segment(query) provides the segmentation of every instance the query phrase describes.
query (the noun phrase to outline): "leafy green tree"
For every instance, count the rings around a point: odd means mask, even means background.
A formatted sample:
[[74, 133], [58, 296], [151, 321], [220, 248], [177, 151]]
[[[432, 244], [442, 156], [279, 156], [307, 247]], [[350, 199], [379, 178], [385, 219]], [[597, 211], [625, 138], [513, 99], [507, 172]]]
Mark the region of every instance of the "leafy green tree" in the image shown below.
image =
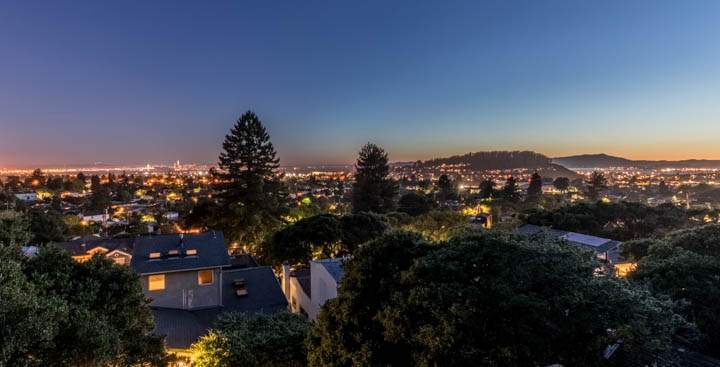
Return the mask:
[[432, 208], [432, 203], [425, 195], [415, 192], [408, 192], [400, 197], [398, 204], [398, 211], [405, 213], [411, 216], [417, 216], [429, 212]]
[[353, 212], [365, 212], [385, 213], [393, 210], [395, 206], [395, 200], [398, 190], [397, 184], [389, 175], [388, 155], [383, 149], [376, 145], [371, 143], [366, 143], [359, 152], [359, 156], [355, 168], [356, 170], [352, 193], [352, 202]]
[[696, 325], [700, 333], [699, 347], [701, 351], [716, 357], [720, 357], [720, 299], [720, 258], [699, 254], [665, 243], [659, 243], [650, 247], [649, 254], [638, 262], [636, 270], [630, 273], [630, 277], [636, 281], [647, 284], [655, 294], [668, 296], [675, 302], [677, 311]]
[[223, 151], [219, 157], [219, 167], [221, 171], [216, 174], [221, 182], [218, 186], [220, 203], [220, 209], [215, 213], [213, 222], [223, 229], [228, 240], [253, 247], [259, 245], [265, 237], [283, 225], [282, 217], [287, 211], [287, 190], [277, 171], [279, 164], [274, 147], [266, 130], [258, 116], [253, 111], [247, 111], [237, 121], [223, 142]]
[[485, 179], [487, 180], [483, 180], [480, 184], [480, 195], [479, 195], [481, 199], [489, 199], [495, 196], [495, 182], [491, 179]]
[[0, 247], [6, 246], [16, 248], [27, 245], [32, 238], [32, 233], [30, 229], [30, 222], [26, 215], [22, 213], [14, 211], [0, 211]]
[[35, 286], [28, 280], [23, 272], [19, 251], [6, 247], [0, 247], [0, 326], [0, 366], [40, 366], [44, 365], [43, 361], [38, 359], [37, 350], [45, 350], [52, 347], [52, 340], [59, 330], [58, 321], [68, 317], [68, 310], [63, 303], [52, 297], [43, 297], [39, 296]]
[[509, 202], [516, 202], [519, 200], [518, 189], [516, 181], [514, 177], [510, 176], [507, 179], [501, 191], [501, 197]]
[[87, 209], [102, 211], [106, 210], [110, 207], [111, 201], [110, 192], [108, 188], [101, 185], [99, 185], [93, 189], [88, 201], [87, 205]]
[[230, 313], [222, 317], [208, 335], [204, 336], [192, 346], [192, 352], [195, 357], [194, 366], [199, 367], [228, 367], [237, 366], [260, 367], [270, 367], [279, 366], [296, 367], [307, 366], [306, 349], [304, 341], [310, 328], [310, 324], [299, 316], [288, 313], [250, 315], [238, 313]]
[[360, 244], [373, 240], [379, 237], [389, 230], [390, 226], [387, 217], [379, 214], [368, 212], [358, 212], [345, 215], [340, 218], [341, 240], [348, 253], [354, 252]]
[[402, 230], [419, 233], [428, 240], [435, 241], [443, 241], [470, 229], [468, 218], [462, 214], [451, 210], [434, 210], [422, 215], [412, 218], [410, 222], [399, 226]]
[[42, 366], [83, 366], [116, 365], [131, 366], [135, 365], [162, 366], [167, 362], [162, 339], [151, 334], [154, 327], [151, 314], [138, 277], [130, 268], [114, 264], [111, 260], [99, 255], [86, 262], [79, 263], [60, 250], [51, 246], [42, 249], [37, 256], [27, 260], [24, 271], [29, 281], [36, 286], [38, 297], [58, 300], [67, 311], [67, 316], [57, 321], [57, 331], [47, 347], [34, 350], [34, 358], [42, 362]]
[[376, 366], [380, 365], [453, 366], [477, 365], [496, 366], [544, 366], [556, 363], [566, 365], [607, 366], [601, 352], [609, 345], [621, 342], [624, 354], [661, 353], [669, 349], [675, 330], [688, 325], [671, 311], [671, 303], [653, 298], [648, 292], [615, 278], [594, 276], [594, 270], [598, 265], [592, 252], [562, 243], [545, 240], [534, 242], [522, 237], [486, 232], [456, 238], [447, 243], [432, 245], [408, 234], [395, 233], [361, 247], [344, 267], [345, 272], [337, 298], [325, 304], [310, 338], [308, 358], [311, 366]]
[[59, 212], [52, 210], [44, 211], [40, 209], [34, 209], [29, 212], [30, 224], [30, 229], [33, 235], [32, 243], [39, 244], [44, 244], [53, 241], [62, 241], [68, 229], [63, 217]]
[[607, 184], [607, 180], [603, 173], [598, 171], [592, 173], [590, 179], [586, 183], [586, 193], [588, 198], [591, 202], [595, 202], [599, 199], [601, 194], [608, 188]]
[[562, 193], [566, 193], [570, 186], [570, 182], [569, 178], [565, 177], [557, 177], [553, 182], [553, 184], [554, 188]]
[[333, 214], [323, 214], [303, 219], [275, 233], [270, 240], [265, 242], [261, 247], [260, 255], [264, 262], [275, 265], [287, 262], [294, 264], [305, 263], [314, 258], [323, 258], [332, 257], [346, 253], [340, 242], [341, 236], [340, 221]]
[[326, 303], [308, 339], [308, 359], [311, 366], [364, 366], [393, 365], [398, 366], [411, 365], [402, 350], [398, 349], [402, 344], [385, 342], [384, 327], [378, 317], [382, 309], [392, 301], [388, 296], [400, 286], [401, 273], [410, 268], [414, 261], [430, 251], [432, 246], [416, 234], [394, 232], [379, 238], [358, 249], [351, 260], [343, 266], [344, 273], [338, 297]]
[[542, 179], [540, 175], [536, 172], [534, 172], [530, 179], [529, 185], [527, 189], [527, 195], [526, 200], [532, 202], [537, 202], [542, 194]]

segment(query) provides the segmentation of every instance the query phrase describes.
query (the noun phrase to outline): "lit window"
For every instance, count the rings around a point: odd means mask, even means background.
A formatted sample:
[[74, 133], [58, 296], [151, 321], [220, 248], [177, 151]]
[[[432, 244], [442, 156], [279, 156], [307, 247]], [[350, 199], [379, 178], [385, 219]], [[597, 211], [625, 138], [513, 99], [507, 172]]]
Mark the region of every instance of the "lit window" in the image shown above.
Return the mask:
[[187, 250], [186, 251], [186, 256], [193, 256], [197, 255], [197, 250], [195, 249], [189, 249]]
[[159, 274], [155, 275], [152, 275], [148, 276], [148, 287], [149, 291], [162, 290], [166, 289], [165, 288], [165, 278], [164, 274]]
[[122, 265], [126, 265], [125, 258], [121, 256], [116, 256], [118, 257], [114, 257], [113, 260], [116, 264]]
[[161, 253], [159, 252], [152, 252], [149, 254], [149, 258], [152, 259], [159, 259], [161, 257]]
[[201, 285], [208, 285], [213, 283], [213, 271], [211, 270], [203, 270], [198, 272], [198, 284]]

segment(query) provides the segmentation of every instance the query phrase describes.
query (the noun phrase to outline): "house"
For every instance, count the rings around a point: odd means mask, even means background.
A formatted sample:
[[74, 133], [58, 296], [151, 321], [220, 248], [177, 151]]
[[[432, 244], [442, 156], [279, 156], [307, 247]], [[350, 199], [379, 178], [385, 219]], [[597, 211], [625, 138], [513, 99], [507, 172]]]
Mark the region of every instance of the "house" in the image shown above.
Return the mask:
[[311, 261], [308, 267], [293, 269], [287, 265], [283, 265], [282, 279], [283, 291], [290, 305], [291, 312], [301, 314], [311, 320], [316, 320], [323, 305], [329, 300], [337, 297], [337, 291], [343, 275], [343, 263], [344, 259], [339, 258], [333, 259], [324, 259]]
[[621, 242], [614, 240], [574, 232], [558, 230], [546, 227], [529, 224], [525, 224], [518, 227], [517, 232], [520, 234], [529, 236], [544, 235], [567, 241], [568, 243], [590, 249], [596, 252], [598, 260], [608, 264], [613, 267], [616, 275], [623, 277], [633, 270], [636, 264], [625, 261], [620, 254], [620, 248]]
[[167, 349], [171, 352], [189, 358], [188, 348], [211, 328], [217, 318], [225, 312], [266, 313], [287, 312], [288, 304], [277, 279], [271, 268], [260, 266], [248, 255], [229, 256], [221, 231], [211, 231], [205, 233], [189, 234], [148, 235], [122, 239], [82, 238], [54, 245], [67, 250], [77, 261], [85, 261], [97, 253], [113, 258], [117, 263], [130, 266], [139, 276], [143, 292], [149, 300], [155, 324], [155, 332], [159, 335], [164, 335]]
[[91, 236], [90, 237], [80, 238], [72, 241], [56, 243], [54, 245], [66, 251], [76, 260], [81, 262], [89, 260], [94, 254], [103, 254], [118, 264], [123, 265], [130, 265], [132, 257], [134, 238], [120, 238], [116, 239], [108, 238], [102, 238]]
[[262, 267], [250, 262], [244, 263], [253, 266], [239, 267], [234, 263], [225, 246], [222, 232], [212, 231], [206, 233], [142, 236], [135, 239], [131, 267], [140, 275], [143, 292], [149, 299], [158, 335], [166, 335], [166, 345], [169, 350], [180, 355], [187, 354], [187, 349], [211, 328], [216, 319], [225, 312], [266, 313], [286, 312], [288, 305], [275, 275], [270, 267]]
[[16, 199], [17, 199], [26, 203], [29, 203], [34, 202], [38, 200], [38, 196], [36, 192], [25, 192], [23, 193], [16, 193], [15, 195]]
[[89, 211], [91, 212], [86, 212], [79, 215], [79, 218], [84, 221], [98, 223], [103, 223], [107, 222], [110, 218], [110, 216], [107, 211]]

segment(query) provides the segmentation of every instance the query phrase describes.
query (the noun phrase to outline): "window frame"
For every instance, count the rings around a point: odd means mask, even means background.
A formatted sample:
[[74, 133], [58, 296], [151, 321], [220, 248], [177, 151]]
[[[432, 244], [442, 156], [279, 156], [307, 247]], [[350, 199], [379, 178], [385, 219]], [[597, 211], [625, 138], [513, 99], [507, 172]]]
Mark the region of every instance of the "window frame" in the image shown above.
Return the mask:
[[[205, 269], [203, 270], [198, 270], [197, 275], [197, 284], [200, 286], [208, 286], [214, 284], [214, 271], [211, 269]], [[209, 272], [210, 274], [210, 282], [208, 283], [202, 283], [201, 280], [201, 274], [205, 272]]]
[[[148, 280], [148, 291], [154, 292], [157, 291], [164, 291], [166, 287], [165, 276], [165, 274], [150, 274], [152, 275], [148, 275], [147, 282]], [[153, 282], [152, 278], [155, 278], [155, 283], [159, 282], [158, 278], [161, 279], [162, 287], [160, 288], [152, 288], [151, 285]]]

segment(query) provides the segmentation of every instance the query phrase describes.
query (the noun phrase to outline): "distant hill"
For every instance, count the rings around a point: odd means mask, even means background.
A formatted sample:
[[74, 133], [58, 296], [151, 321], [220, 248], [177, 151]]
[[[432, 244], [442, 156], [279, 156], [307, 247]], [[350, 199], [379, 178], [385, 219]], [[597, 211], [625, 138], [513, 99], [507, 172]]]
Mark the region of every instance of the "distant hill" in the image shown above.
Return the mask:
[[635, 167], [638, 168], [707, 168], [709, 169], [720, 168], [720, 160], [680, 160], [676, 161], [660, 160], [655, 161], [651, 160], [630, 160], [625, 158], [607, 155], [608, 154], [586, 154], [564, 157], [553, 158], [552, 162], [570, 169], [587, 168]]
[[477, 152], [443, 158], [439, 158], [417, 163], [424, 167], [438, 166], [444, 164], [448, 165], [463, 164], [469, 165], [474, 170], [480, 171], [487, 170], [524, 169], [537, 170], [540, 175], [547, 178], [563, 177], [574, 178], [578, 176], [576, 173], [560, 165], [553, 164], [550, 158], [544, 155], [530, 151], [487, 151], [485, 152]]

